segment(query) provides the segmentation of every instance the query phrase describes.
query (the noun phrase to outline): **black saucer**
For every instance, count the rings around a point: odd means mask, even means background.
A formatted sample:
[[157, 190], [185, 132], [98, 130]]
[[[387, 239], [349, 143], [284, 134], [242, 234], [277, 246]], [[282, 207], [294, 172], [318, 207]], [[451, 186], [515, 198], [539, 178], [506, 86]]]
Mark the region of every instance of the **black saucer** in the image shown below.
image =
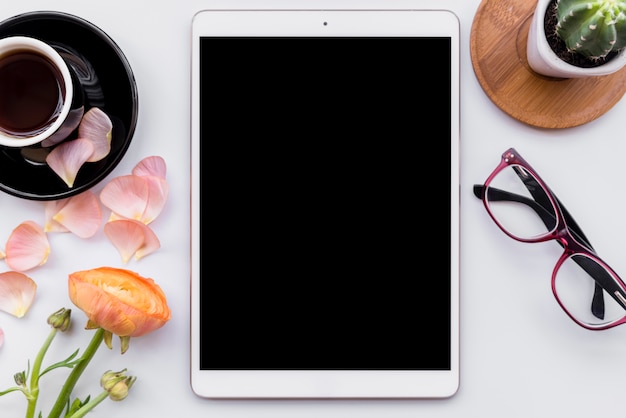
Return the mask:
[[31, 200], [52, 200], [70, 197], [86, 190], [96, 185], [116, 167], [128, 149], [136, 127], [138, 112], [138, 96], [136, 83], [130, 65], [120, 48], [106, 33], [86, 20], [66, 13], [51, 11], [23, 13], [0, 22], [0, 38], [19, 35], [34, 37], [51, 44], [56, 48], [73, 52], [80, 65], [91, 69], [93, 73], [88, 76], [94, 79], [96, 93], [92, 94], [86, 93], [86, 110], [94, 106], [100, 107], [111, 119], [113, 124], [111, 151], [107, 157], [100, 161], [84, 164], [78, 173], [73, 187], [69, 188], [60, 177], [44, 164], [34, 164], [23, 158], [19, 149], [0, 147], [0, 189], [12, 195]]

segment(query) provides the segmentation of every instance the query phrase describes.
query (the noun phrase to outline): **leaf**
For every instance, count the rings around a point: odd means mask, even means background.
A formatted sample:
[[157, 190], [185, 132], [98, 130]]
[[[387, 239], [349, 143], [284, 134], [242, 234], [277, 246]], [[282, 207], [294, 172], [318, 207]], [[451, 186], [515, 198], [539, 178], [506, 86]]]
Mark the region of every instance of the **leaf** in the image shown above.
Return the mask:
[[75, 351], [69, 356], [64, 360], [56, 363], [49, 366], [42, 372], [41, 371], [40, 377], [52, 370], [62, 367], [72, 368], [82, 360], [80, 358], [76, 360], [72, 361], [77, 355], [79, 351], [79, 349]]
[[83, 400], [85, 401], [81, 401], [79, 398], [75, 398], [71, 404], [70, 406], [69, 399], [68, 399], [65, 417], [69, 417], [73, 416], [76, 412], [90, 401], [90, 395], [89, 395]]

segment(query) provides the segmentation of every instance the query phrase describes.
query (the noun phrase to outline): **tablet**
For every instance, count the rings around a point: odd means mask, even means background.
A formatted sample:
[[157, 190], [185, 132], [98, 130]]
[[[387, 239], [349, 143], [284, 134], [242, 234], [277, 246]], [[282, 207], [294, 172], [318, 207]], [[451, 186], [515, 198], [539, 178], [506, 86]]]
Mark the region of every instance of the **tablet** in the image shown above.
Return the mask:
[[193, 17], [191, 48], [191, 388], [198, 396], [215, 399], [444, 398], [454, 395], [459, 383], [459, 21], [452, 12], [443, 10], [203, 10]]

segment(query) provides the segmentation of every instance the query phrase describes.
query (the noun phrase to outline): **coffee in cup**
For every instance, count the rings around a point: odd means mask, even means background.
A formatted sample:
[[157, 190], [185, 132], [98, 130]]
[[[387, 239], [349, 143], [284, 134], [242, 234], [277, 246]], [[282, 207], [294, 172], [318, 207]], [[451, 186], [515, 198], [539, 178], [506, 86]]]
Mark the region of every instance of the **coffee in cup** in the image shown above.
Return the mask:
[[51, 46], [38, 39], [22, 36], [14, 36], [0, 39], [0, 145], [11, 147], [23, 147], [37, 144], [61, 130], [69, 130], [64, 124], [75, 123], [77, 118], [69, 118], [73, 100], [76, 90], [70, 69], [59, 53]]

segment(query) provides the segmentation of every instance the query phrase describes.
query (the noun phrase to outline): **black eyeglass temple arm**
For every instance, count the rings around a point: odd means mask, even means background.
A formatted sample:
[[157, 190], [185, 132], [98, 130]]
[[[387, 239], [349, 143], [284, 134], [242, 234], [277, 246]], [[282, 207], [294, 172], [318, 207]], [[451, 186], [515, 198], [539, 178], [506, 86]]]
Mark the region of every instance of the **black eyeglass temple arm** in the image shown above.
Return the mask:
[[[533, 197], [535, 201], [548, 210], [551, 205], [547, 195], [543, 192], [538, 192], [543, 190], [543, 188], [534, 177], [526, 174], [526, 172], [519, 167], [514, 166], [513, 169], [524, 184], [529, 192]], [[593, 248], [582, 230], [566, 208], [553, 192], [546, 186], [547, 189], [559, 206], [567, 224], [570, 230], [576, 233], [576, 239], [585, 244], [593, 251]]]

